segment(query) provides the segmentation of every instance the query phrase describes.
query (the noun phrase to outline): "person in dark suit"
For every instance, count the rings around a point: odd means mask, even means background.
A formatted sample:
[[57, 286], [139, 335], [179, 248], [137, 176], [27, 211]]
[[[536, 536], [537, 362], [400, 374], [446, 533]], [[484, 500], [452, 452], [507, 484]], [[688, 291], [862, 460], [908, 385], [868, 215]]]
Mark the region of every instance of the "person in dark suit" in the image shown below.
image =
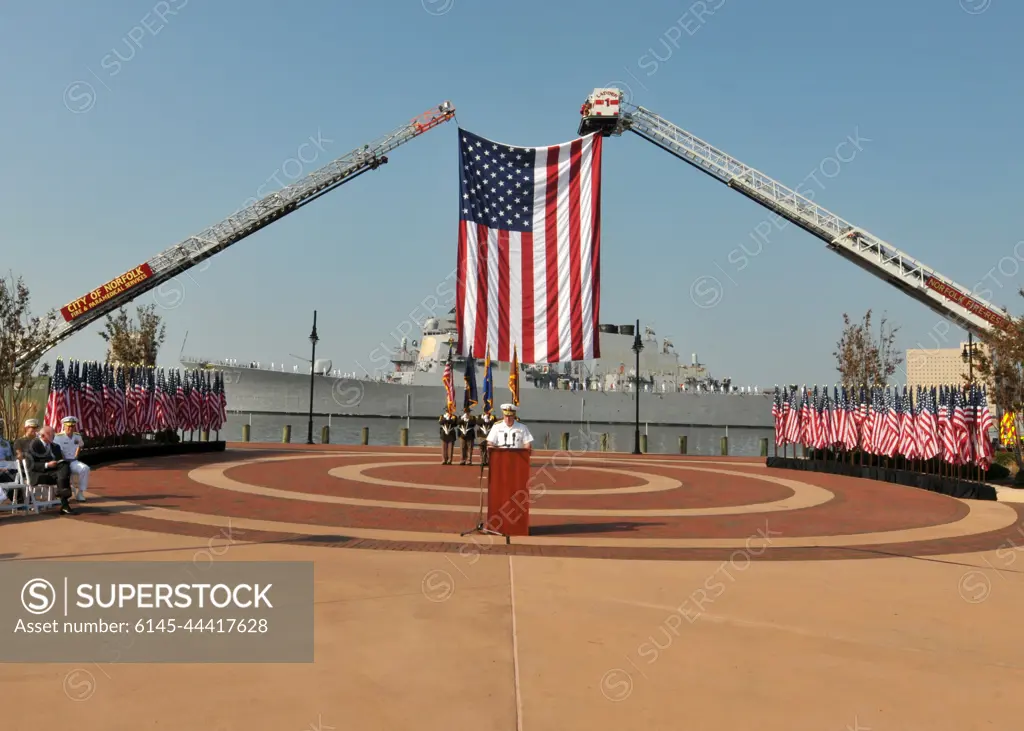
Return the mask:
[[72, 494], [70, 466], [63, 456], [59, 448], [54, 444], [55, 430], [48, 425], [41, 428], [38, 436], [28, 444], [24, 454], [30, 485], [57, 485], [56, 494], [61, 503], [61, 514], [74, 516], [75, 512], [70, 506], [68, 501]]

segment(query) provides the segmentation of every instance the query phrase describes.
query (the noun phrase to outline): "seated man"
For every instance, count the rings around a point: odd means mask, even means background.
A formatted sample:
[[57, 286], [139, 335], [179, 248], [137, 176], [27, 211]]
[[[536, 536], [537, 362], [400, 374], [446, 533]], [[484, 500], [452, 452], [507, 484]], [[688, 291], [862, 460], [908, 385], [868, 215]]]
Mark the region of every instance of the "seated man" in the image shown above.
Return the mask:
[[53, 442], [55, 433], [52, 427], [44, 426], [37, 437], [23, 451], [30, 485], [57, 485], [56, 494], [61, 503], [61, 515], [74, 515], [76, 511], [71, 508], [68, 501], [72, 494], [70, 478], [71, 474], [69, 465], [60, 455], [60, 449]]
[[54, 442], [60, 449], [64, 459], [67, 460], [72, 475], [78, 475], [78, 491], [76, 497], [77, 501], [84, 501], [90, 472], [90, 467], [77, 459], [84, 444], [81, 434], [76, 432], [77, 418], [73, 416], [67, 416], [62, 421], [62, 432], [54, 436]]
[[0, 483], [5, 482], [12, 482], [16, 480], [17, 472], [17, 465], [15, 458], [13, 446], [5, 439], [4, 434], [3, 422], [0, 419]]
[[31, 418], [24, 421], [24, 434], [16, 440], [13, 446], [15, 450], [20, 448], [22, 452], [27, 452], [28, 445], [38, 436], [39, 423], [37, 419]]

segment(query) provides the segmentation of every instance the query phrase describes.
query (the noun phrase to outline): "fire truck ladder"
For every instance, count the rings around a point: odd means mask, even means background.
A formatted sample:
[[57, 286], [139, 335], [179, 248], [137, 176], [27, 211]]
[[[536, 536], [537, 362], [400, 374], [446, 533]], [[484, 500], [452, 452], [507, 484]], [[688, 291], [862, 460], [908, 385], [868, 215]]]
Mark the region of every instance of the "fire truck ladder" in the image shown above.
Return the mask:
[[181, 273], [364, 173], [388, 162], [386, 153], [453, 118], [456, 109], [448, 100], [386, 135], [338, 158], [296, 182], [268, 195], [213, 226], [161, 252], [147, 262], [153, 274], [71, 319], [65, 313], [63, 323], [55, 317], [51, 321], [47, 338], [37, 349], [19, 355], [18, 364], [42, 354], [87, 325], [175, 277]]
[[[858, 226], [853, 225], [819, 205], [643, 107], [623, 103], [621, 90], [597, 88], [583, 107], [579, 131], [581, 135], [599, 131], [603, 136], [620, 135], [625, 131], [631, 131], [697, 168], [824, 241], [829, 249], [889, 283], [974, 335], [982, 335], [1008, 322], [1009, 313], [972, 294], [970, 289], [963, 287]], [[619, 113], [603, 110], [619, 107]]]

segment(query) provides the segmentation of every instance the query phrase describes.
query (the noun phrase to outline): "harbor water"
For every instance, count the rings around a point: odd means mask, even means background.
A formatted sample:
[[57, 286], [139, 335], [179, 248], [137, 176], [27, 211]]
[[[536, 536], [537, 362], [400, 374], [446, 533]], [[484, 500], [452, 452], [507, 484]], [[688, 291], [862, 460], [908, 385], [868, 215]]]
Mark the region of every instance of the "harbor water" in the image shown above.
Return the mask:
[[[679, 454], [679, 437], [687, 436], [687, 453], [691, 455], [721, 455], [721, 437], [728, 436], [728, 454], [735, 456], [760, 456], [760, 439], [769, 438], [769, 451], [774, 434], [772, 429], [748, 428], [668, 427], [647, 426], [641, 421], [639, 433], [647, 435], [647, 452], [661, 454]], [[625, 425], [565, 423], [543, 423], [532, 426], [526, 421], [535, 439], [535, 448], [559, 449], [563, 432], [570, 434], [570, 449], [574, 451], [600, 451], [601, 433], [608, 434], [608, 450], [614, 452], [632, 452], [634, 445], [634, 427]], [[313, 417], [313, 441], [319, 445], [323, 426], [329, 425], [329, 443], [347, 445], [361, 444], [363, 427], [369, 428], [369, 446], [399, 446], [400, 430], [407, 425], [406, 419], [331, 417]], [[219, 438], [228, 441], [240, 441], [243, 436], [243, 425], [250, 424], [250, 442], [281, 443], [284, 426], [291, 425], [291, 443], [306, 444], [308, 432], [308, 418], [303, 416], [230, 413]], [[439, 446], [439, 426], [434, 420], [412, 419], [408, 421], [408, 441], [410, 446]]]

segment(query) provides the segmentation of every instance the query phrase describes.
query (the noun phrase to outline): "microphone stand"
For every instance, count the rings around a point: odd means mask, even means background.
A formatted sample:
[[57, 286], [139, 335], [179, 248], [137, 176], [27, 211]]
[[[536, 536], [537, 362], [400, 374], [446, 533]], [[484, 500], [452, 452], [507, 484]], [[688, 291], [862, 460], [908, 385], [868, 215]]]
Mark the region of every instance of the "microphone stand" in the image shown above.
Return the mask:
[[[484, 470], [486, 466], [481, 459], [481, 467], [478, 486], [479, 492], [478, 520], [475, 527], [459, 534], [462, 537], [474, 533], [497, 536], [505, 536], [501, 533], [487, 528], [484, 523], [484, 495], [483, 486]], [[508, 434], [506, 431], [505, 436], [505, 445], [507, 448], [508, 442]], [[508, 537], [506, 536], [506, 542], [508, 542]]]

